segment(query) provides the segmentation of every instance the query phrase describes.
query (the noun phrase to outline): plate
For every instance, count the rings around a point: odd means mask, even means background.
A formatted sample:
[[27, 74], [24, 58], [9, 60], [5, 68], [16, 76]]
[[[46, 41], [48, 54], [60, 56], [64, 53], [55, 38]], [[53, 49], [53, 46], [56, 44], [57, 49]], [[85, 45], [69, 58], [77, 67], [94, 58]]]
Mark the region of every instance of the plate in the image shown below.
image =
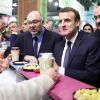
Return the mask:
[[40, 72], [40, 68], [38, 64], [26, 64], [22, 67], [24, 71], [29, 71]]
[[14, 65], [23, 65], [29, 63], [24, 61], [25, 62], [18, 61], [13, 62]]
[[[98, 88], [82, 88], [80, 89], [75, 91], [74, 94], [74, 100], [87, 100], [88, 97], [88, 100], [99, 100], [100, 100], [100, 89]], [[93, 98], [94, 98], [95, 99], [93, 99]]]

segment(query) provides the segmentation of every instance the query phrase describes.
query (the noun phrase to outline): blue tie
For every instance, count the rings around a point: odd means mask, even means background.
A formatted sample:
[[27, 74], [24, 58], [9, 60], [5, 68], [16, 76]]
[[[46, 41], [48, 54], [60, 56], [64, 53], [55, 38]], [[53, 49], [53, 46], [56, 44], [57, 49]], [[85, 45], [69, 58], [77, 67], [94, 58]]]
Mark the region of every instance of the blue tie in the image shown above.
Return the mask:
[[38, 48], [38, 41], [37, 43], [38, 38], [36, 37], [33, 38], [35, 42], [34, 45], [33, 49], [34, 55], [37, 59], [38, 56], [37, 54]]
[[63, 67], [69, 67], [67, 66], [70, 54], [71, 48], [71, 41], [68, 41], [67, 44], [68, 47], [65, 53], [64, 60]]

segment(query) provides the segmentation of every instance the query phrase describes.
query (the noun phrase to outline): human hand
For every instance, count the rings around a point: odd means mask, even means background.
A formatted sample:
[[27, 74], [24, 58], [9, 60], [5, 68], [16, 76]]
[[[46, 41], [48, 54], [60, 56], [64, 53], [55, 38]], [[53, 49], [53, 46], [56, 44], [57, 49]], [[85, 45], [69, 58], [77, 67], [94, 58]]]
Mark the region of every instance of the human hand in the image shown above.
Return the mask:
[[6, 59], [0, 59], [0, 73], [4, 71], [3, 70], [7, 69], [9, 66], [9, 61]]
[[0, 58], [3, 59], [4, 57], [4, 52], [0, 50]]
[[38, 65], [38, 61], [37, 58], [33, 57], [35, 56], [26, 55], [24, 58], [25, 61], [28, 61], [33, 63], [37, 63]]
[[44, 73], [46, 74], [50, 77], [55, 81], [58, 81], [60, 77], [59, 72], [59, 68], [57, 67], [52, 67], [54, 68], [50, 68]]
[[54, 61], [53, 67], [57, 67], [59, 69], [60, 66]]
[[13, 55], [9, 54], [6, 59], [10, 62], [12, 60], [12, 56]]

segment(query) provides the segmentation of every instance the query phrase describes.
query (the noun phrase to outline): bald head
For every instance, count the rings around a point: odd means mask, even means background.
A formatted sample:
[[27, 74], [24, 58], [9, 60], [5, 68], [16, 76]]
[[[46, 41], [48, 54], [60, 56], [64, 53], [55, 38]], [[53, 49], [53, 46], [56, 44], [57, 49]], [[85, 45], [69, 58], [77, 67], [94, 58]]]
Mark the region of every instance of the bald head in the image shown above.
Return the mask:
[[41, 14], [37, 11], [31, 11], [27, 16], [27, 25], [30, 32], [34, 35], [38, 35], [42, 28], [42, 18]]
[[41, 14], [37, 11], [31, 11], [27, 16], [27, 20], [29, 19], [36, 20], [34, 19], [42, 20]]
[[100, 6], [97, 6], [95, 10], [94, 15], [95, 20], [97, 29], [100, 29]]

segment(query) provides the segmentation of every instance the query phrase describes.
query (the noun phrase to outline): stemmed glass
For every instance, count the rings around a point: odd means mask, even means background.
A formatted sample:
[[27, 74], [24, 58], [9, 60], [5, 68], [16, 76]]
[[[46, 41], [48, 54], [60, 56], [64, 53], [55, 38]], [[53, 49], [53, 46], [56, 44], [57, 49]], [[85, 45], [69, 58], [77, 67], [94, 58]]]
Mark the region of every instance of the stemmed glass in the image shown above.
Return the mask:
[[9, 48], [10, 44], [10, 41], [3, 41], [1, 42], [0, 43], [0, 57], [3, 58], [4, 53], [8, 46]]

